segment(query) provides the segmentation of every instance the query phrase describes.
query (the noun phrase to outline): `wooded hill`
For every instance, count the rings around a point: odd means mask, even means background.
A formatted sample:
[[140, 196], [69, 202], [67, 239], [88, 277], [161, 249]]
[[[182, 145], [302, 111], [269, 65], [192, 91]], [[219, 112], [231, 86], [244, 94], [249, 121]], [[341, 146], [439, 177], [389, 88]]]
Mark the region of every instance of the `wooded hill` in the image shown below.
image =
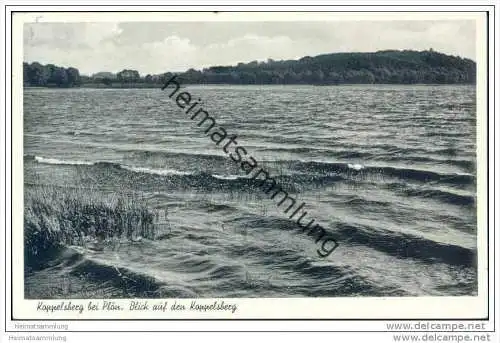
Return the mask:
[[[369, 53], [336, 53], [319, 55], [314, 57], [307, 56], [297, 60], [274, 61], [270, 59], [265, 62], [254, 61], [247, 63], [239, 63], [234, 66], [215, 66], [199, 70], [191, 69], [178, 75], [178, 81], [187, 84], [306, 84], [323, 85], [348, 84], [474, 84], [476, 79], [476, 63], [469, 59], [442, 54], [431, 49], [426, 51], [396, 50], [388, 50]], [[119, 87], [155, 87], [162, 84], [172, 76], [171, 71], [161, 74], [141, 76], [137, 70], [123, 70], [117, 74], [102, 72], [89, 76], [80, 75], [76, 68], [62, 68], [50, 64], [44, 66], [35, 62], [30, 64], [23, 63], [25, 86], [44, 86], [63, 87], [86, 86]]]

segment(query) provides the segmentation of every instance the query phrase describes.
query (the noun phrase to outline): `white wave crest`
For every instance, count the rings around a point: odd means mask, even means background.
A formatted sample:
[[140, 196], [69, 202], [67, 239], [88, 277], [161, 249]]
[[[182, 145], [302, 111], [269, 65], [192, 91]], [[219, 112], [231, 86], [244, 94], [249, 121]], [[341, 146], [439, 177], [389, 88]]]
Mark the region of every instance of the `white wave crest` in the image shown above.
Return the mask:
[[151, 174], [164, 176], [167, 175], [191, 175], [191, 173], [172, 169], [157, 169], [142, 167], [122, 166], [122, 168], [130, 171], [135, 172]]
[[90, 165], [95, 164], [92, 162], [84, 161], [64, 160], [57, 159], [53, 158], [48, 158], [37, 156], [35, 156], [35, 160], [39, 163], [47, 164], [68, 165]]
[[360, 170], [366, 168], [363, 165], [359, 164], [350, 164], [349, 162], [348, 167], [348, 168], [356, 170]]

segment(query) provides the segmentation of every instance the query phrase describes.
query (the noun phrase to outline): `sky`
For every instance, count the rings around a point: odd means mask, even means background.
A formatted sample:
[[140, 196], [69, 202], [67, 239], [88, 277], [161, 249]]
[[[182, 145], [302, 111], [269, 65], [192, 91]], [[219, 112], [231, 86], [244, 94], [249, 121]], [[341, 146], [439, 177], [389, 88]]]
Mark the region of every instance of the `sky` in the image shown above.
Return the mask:
[[275, 60], [292, 59], [334, 52], [370, 52], [389, 49], [433, 50], [475, 60], [475, 22], [471, 20], [442, 20], [426, 21], [418, 20], [396, 21], [383, 21], [239, 22], [140, 22], [80, 23], [25, 23], [23, 31], [24, 61], [78, 68], [81, 74], [88, 75], [103, 71], [117, 72], [124, 69], [138, 70], [141, 75], [184, 71], [190, 68], [199, 69], [216, 65], [234, 65], [240, 62], [261, 61], [270, 58]]

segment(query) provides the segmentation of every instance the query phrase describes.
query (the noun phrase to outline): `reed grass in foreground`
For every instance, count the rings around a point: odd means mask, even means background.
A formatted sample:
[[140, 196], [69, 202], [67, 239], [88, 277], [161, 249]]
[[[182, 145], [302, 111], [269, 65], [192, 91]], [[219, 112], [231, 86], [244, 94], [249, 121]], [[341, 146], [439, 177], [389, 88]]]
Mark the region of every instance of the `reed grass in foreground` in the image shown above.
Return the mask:
[[122, 194], [110, 194], [95, 189], [81, 188], [39, 186], [25, 187], [24, 197], [24, 248], [25, 266], [35, 267], [40, 264], [43, 259], [52, 255], [65, 245], [83, 245], [90, 241], [103, 241], [109, 239], [133, 239], [139, 237], [154, 239], [157, 231], [154, 222], [155, 215], [146, 205], [145, 200], [138, 197]]

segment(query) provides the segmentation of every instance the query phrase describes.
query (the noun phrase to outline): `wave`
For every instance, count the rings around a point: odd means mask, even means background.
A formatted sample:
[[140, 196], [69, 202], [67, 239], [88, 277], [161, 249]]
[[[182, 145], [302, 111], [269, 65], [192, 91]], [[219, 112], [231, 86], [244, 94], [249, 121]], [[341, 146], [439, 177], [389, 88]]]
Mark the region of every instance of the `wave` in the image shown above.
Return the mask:
[[[421, 261], [425, 263], [444, 263], [450, 265], [473, 267], [476, 263], [476, 254], [475, 250], [456, 245], [438, 242], [428, 238], [411, 234], [383, 229], [359, 225], [353, 225], [346, 222], [342, 222], [330, 225], [325, 223], [324, 227], [328, 234], [335, 238], [341, 246], [349, 245], [349, 249], [355, 249], [355, 245], [362, 245], [401, 259], [413, 259]], [[292, 231], [300, 233], [305, 237], [314, 238], [314, 232], [310, 236], [294, 221], [283, 218], [256, 215], [237, 218], [235, 221], [239, 221], [250, 227], [267, 228], [279, 230]]]
[[425, 163], [429, 165], [447, 165], [456, 166], [465, 170], [469, 172], [474, 172], [476, 168], [476, 162], [472, 160], [456, 159], [441, 159], [425, 156], [416, 155], [396, 156], [386, 156], [384, 155], [380, 157], [385, 161], [403, 162], [407, 162], [411, 163], [420, 162]]
[[69, 130], [63, 133], [70, 136], [81, 136], [79, 135], [87, 136], [102, 135], [102, 133], [98, 133], [86, 131], [78, 130]]
[[[380, 182], [387, 183], [392, 178], [429, 184], [475, 185], [475, 176], [471, 174], [447, 173], [440, 173], [428, 170], [387, 166], [370, 166], [354, 163], [315, 161], [266, 161], [259, 166], [268, 171], [269, 175], [274, 178], [277, 183], [296, 189], [310, 185], [323, 186], [341, 181], [372, 182]], [[240, 175], [180, 170], [172, 168], [154, 168], [142, 166], [133, 166], [114, 162], [102, 161], [94, 162], [74, 160], [66, 160], [27, 155], [24, 159], [31, 159], [38, 163], [45, 164], [84, 166], [94, 166], [125, 171], [137, 174], [147, 174], [160, 177], [184, 177], [182, 184], [192, 183], [200, 186], [209, 185], [225, 184], [233, 182], [259, 186], [263, 182], [259, 179], [253, 179], [254, 173], [244, 176]], [[435, 194], [427, 194], [427, 196], [435, 195], [447, 201], [448, 197], [435, 191]], [[275, 175], [272, 171], [276, 166], [281, 168], [281, 172]], [[471, 202], [463, 197], [462, 202]]]
[[206, 161], [223, 163], [224, 161], [228, 161], [228, 157], [224, 155], [213, 154], [205, 152], [200, 151], [184, 152], [177, 151], [151, 150], [135, 150], [125, 149], [119, 151], [124, 153], [128, 158], [140, 160], [144, 160], [164, 158], [173, 158], [183, 160], [189, 159], [193, 159]]
[[423, 190], [407, 189], [404, 191], [405, 195], [414, 196], [419, 196], [421, 197], [438, 199], [442, 201], [450, 204], [459, 205], [474, 205], [476, 200], [474, 196], [464, 195], [457, 194], [452, 192], [435, 189], [429, 190]]
[[[190, 181], [206, 181], [207, 184], [212, 183], [221, 184], [219, 183], [235, 181], [249, 182], [253, 179], [245, 176], [235, 175], [228, 175], [212, 174], [205, 172], [191, 172], [183, 171], [172, 169], [157, 169], [142, 167], [133, 167], [125, 165], [116, 164], [112, 164], [113, 167], [128, 171], [133, 173], [146, 174], [150, 174], [155, 176], [166, 177], [176, 177], [176, 181], [183, 180], [187, 183]], [[109, 163], [98, 163], [103, 166], [109, 165]]]
[[393, 256], [400, 258], [412, 258], [421, 260], [427, 263], [443, 263], [460, 266], [473, 267], [476, 263], [476, 251], [460, 246], [442, 243], [409, 234], [387, 230], [375, 229], [367, 227], [357, 227], [344, 223], [337, 226], [335, 232], [339, 238], [339, 242], [347, 242], [351, 244], [361, 244]]
[[224, 175], [212, 174], [212, 177], [223, 180], [236, 180], [240, 178], [246, 178], [236, 175]]
[[[24, 160], [31, 160], [41, 164], [68, 165], [72, 165], [76, 167], [90, 167], [98, 168], [109, 171], [113, 171], [122, 173], [125, 172], [130, 173], [128, 178], [135, 178], [145, 174], [149, 175], [153, 178], [163, 178], [168, 177], [172, 182], [185, 187], [191, 187], [209, 189], [239, 189], [239, 188], [258, 185], [260, 182], [244, 176], [236, 175], [230, 175], [212, 174], [204, 172], [191, 172], [167, 168], [163, 169], [132, 166], [126, 165], [114, 162], [104, 161], [91, 162], [87, 161], [82, 161], [64, 160], [27, 155]], [[144, 184], [144, 179], [140, 181]], [[150, 180], [154, 183], [154, 179]]]
[[280, 153], [291, 154], [308, 154], [313, 153], [335, 158], [352, 159], [367, 159], [371, 158], [375, 155], [369, 152], [365, 152], [349, 150], [332, 150], [323, 148], [305, 147], [298, 148], [294, 147], [289, 148], [275, 147], [264, 148], [257, 146], [253, 147], [249, 147], [262, 152]]
[[92, 165], [93, 163], [91, 162], [75, 160], [64, 160], [53, 158], [48, 158], [37, 156], [33, 156], [33, 160], [34, 160], [39, 163], [45, 164], [66, 165]]
[[[424, 168], [376, 165], [371, 165], [368, 163], [360, 163], [359, 159], [356, 163], [347, 161], [339, 162], [324, 160], [314, 161], [300, 160], [278, 159], [259, 160], [259, 165], [263, 167], [269, 166], [284, 167], [294, 172], [299, 171], [316, 174], [320, 173], [327, 175], [332, 173], [356, 175], [361, 178], [365, 175], [373, 175], [377, 174], [381, 176], [393, 177], [421, 182], [435, 182], [451, 184], [473, 184], [475, 181], [475, 176], [470, 173], [442, 173]], [[226, 156], [194, 153], [137, 151], [132, 153], [131, 157], [139, 162], [146, 162], [150, 159], [157, 161], [159, 157], [166, 160], [172, 158], [183, 161], [209, 167], [216, 164], [225, 165], [234, 163]], [[475, 170], [475, 162], [461, 159], [440, 159], [421, 156], [401, 156], [392, 156], [376, 155], [376, 160], [381, 162], [385, 160], [397, 162], [419, 162], [428, 163], [430, 168], [441, 165], [452, 165], [473, 173]]]
[[99, 166], [104, 168], [121, 169], [127, 170], [132, 172], [152, 174], [165, 176], [168, 175], [190, 175], [193, 174], [188, 172], [172, 169], [157, 169], [153, 168], [139, 167], [124, 165], [119, 163], [106, 161], [99, 161], [95, 162], [74, 160], [64, 160], [52, 158], [47, 158], [38, 156], [34, 156], [26, 155], [24, 160], [32, 160], [38, 163], [43, 164], [66, 165], [73, 165], [77, 166], [81, 165], [92, 166]]
[[[391, 208], [394, 204], [388, 201], [376, 200], [369, 200], [355, 195], [350, 197], [344, 202], [344, 203], [350, 206], [357, 207], [365, 211], [367, 207], [377, 207], [386, 209], [386, 210]], [[336, 203], [336, 201], [328, 200], [325, 202], [330, 203]]]
[[306, 161], [296, 162], [291, 161], [291, 166], [300, 170], [323, 174], [334, 173], [343, 174], [347, 173], [358, 172], [360, 176], [368, 174], [393, 177], [401, 179], [423, 182], [429, 182], [453, 184], [471, 184], [475, 183], [475, 176], [470, 174], [450, 173], [440, 173], [433, 171], [420, 169], [385, 166], [366, 166], [347, 163], [335, 162], [312, 161], [304, 162]]
[[359, 164], [354, 164], [348, 163], [347, 166], [349, 169], [353, 169], [357, 171], [358, 171], [365, 168], [363, 165]]
[[158, 169], [142, 167], [133, 167], [124, 165], [120, 165], [121, 168], [134, 172], [152, 174], [165, 176], [168, 175], [192, 175], [192, 173], [177, 170], [173, 169]]
[[[378, 160], [400, 162], [423, 162], [431, 165], [442, 164], [447, 164], [473, 170], [476, 164], [475, 161], [461, 158], [455, 159], [448, 156], [443, 158], [435, 155], [441, 152], [450, 152], [449, 148], [445, 149], [429, 150], [418, 148], [399, 147], [385, 144], [373, 145], [369, 148], [376, 151], [366, 151], [366, 146], [353, 145], [351, 149], [330, 150], [332, 148], [283, 148], [279, 147], [273, 148], [266, 148], [258, 146], [248, 147], [249, 152], [251, 150], [266, 152], [287, 153], [295, 153], [297, 154], [314, 152], [321, 153], [327, 158], [347, 160]], [[126, 149], [120, 151], [124, 153], [129, 157], [133, 159], [143, 160], [165, 158], [195, 159], [199, 161], [223, 162], [230, 161], [227, 155], [198, 151], [185, 152], [165, 150], [134, 150]], [[294, 162], [286, 158], [280, 159], [274, 157], [266, 162], [283, 163]], [[326, 161], [324, 162], [334, 163], [334, 161]]]
[[108, 262], [104, 255], [100, 258], [98, 254], [96, 255], [81, 247], [75, 246], [68, 246], [61, 250], [57, 255], [52, 257], [51, 265], [54, 265], [63, 272], [68, 272], [72, 275], [92, 283], [96, 283], [103, 288], [111, 288], [115, 290], [111, 292], [110, 297], [115, 298], [119, 298], [123, 297], [130, 298], [156, 298], [165, 297], [180, 298], [197, 296], [197, 294], [191, 290], [184, 287], [175, 286], [168, 283], [153, 276], [126, 266]]

